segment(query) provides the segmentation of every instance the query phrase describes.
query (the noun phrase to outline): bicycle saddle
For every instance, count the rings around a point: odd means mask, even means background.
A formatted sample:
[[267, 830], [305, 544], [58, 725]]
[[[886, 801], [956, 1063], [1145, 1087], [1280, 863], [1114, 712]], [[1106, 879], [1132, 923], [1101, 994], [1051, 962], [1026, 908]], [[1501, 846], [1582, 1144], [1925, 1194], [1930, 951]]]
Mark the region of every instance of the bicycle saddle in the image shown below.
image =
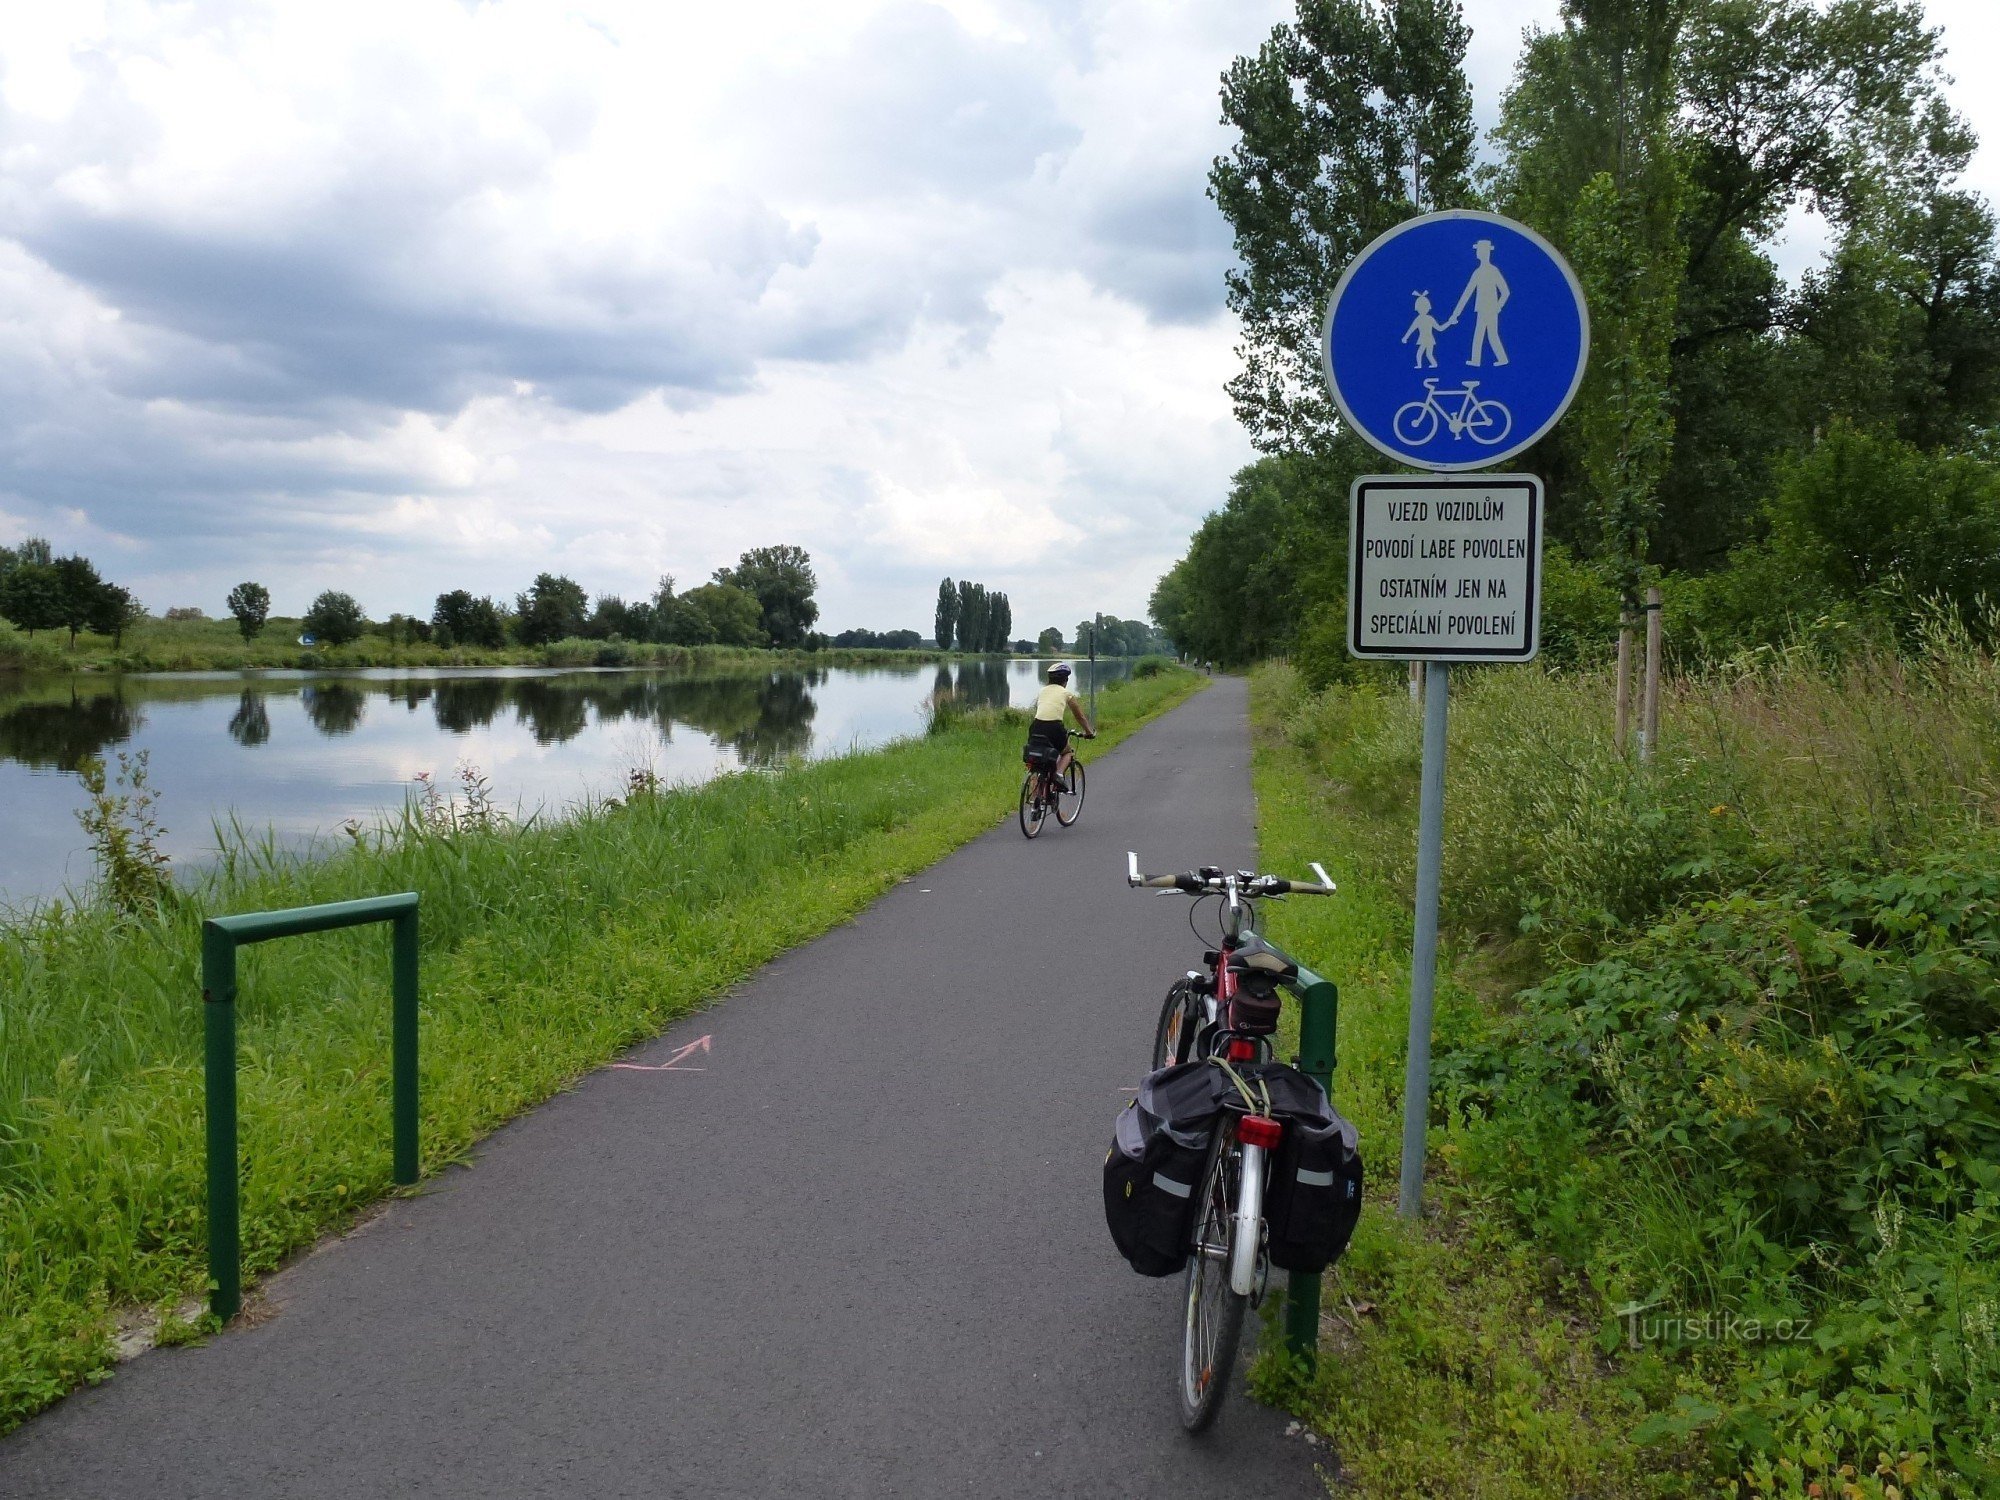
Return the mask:
[[1245, 933], [1231, 954], [1229, 964], [1231, 972], [1240, 975], [1258, 975], [1272, 979], [1288, 981], [1296, 979], [1299, 969], [1297, 962], [1274, 945], [1255, 933]]

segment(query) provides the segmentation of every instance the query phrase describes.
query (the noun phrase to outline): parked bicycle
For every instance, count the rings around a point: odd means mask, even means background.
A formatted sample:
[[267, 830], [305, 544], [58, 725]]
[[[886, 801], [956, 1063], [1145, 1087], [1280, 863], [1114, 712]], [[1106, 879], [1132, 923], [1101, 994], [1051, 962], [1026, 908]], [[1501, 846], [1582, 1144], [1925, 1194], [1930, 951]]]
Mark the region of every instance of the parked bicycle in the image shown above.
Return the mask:
[[1020, 792], [1019, 811], [1020, 828], [1026, 838], [1033, 839], [1040, 833], [1048, 816], [1053, 814], [1062, 827], [1072, 826], [1080, 815], [1085, 795], [1085, 773], [1082, 765], [1072, 754], [1067, 768], [1058, 770], [1059, 754], [1054, 748], [1032, 740], [1023, 754], [1027, 769]]
[[[1155, 1030], [1152, 1065], [1130, 1128], [1123, 1119], [1107, 1168], [1107, 1215], [1119, 1212], [1112, 1183], [1128, 1175], [1127, 1162], [1150, 1174], [1161, 1222], [1185, 1237], [1150, 1264], [1120, 1244], [1136, 1268], [1153, 1275], [1185, 1265], [1178, 1403], [1183, 1428], [1196, 1433], [1215, 1420], [1235, 1362], [1246, 1309], [1263, 1296], [1272, 1266], [1316, 1272], [1343, 1248], [1359, 1209], [1360, 1163], [1353, 1129], [1333, 1111], [1319, 1085], [1300, 1071], [1271, 1061], [1270, 1048], [1284, 989], [1299, 990], [1300, 964], [1255, 931], [1257, 900], [1294, 895], [1332, 895], [1337, 887], [1318, 863], [1311, 864], [1317, 883], [1213, 866], [1176, 875], [1144, 876], [1130, 853], [1128, 884], [1192, 895], [1191, 927], [1207, 897], [1218, 899], [1216, 943], [1204, 951], [1204, 970], [1190, 970], [1170, 988]], [[1131, 1141], [1149, 1121], [1158, 1127], [1152, 1141]], [[1214, 1070], [1174, 1067], [1212, 1059]], [[1285, 1163], [1280, 1177], [1272, 1177], [1274, 1160]]]

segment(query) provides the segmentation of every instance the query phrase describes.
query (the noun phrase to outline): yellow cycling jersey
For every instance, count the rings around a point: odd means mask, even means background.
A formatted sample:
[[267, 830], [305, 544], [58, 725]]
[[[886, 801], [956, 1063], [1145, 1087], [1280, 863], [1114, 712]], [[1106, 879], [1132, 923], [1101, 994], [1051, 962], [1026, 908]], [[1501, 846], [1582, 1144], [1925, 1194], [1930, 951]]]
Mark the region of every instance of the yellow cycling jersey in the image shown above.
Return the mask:
[[1063, 722], [1067, 707], [1075, 705], [1081, 713], [1081, 705], [1077, 696], [1065, 686], [1051, 683], [1041, 688], [1037, 696], [1032, 717], [1037, 721]]

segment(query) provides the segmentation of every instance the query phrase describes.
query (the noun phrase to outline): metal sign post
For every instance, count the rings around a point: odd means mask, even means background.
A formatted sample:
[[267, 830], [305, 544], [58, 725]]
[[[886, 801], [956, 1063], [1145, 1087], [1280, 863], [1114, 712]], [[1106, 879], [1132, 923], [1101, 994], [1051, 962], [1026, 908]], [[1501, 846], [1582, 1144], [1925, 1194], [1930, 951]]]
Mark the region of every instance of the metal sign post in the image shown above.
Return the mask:
[[1442, 853], [1449, 662], [1526, 662], [1538, 651], [1543, 487], [1533, 475], [1476, 475], [1528, 448], [1552, 429], [1577, 392], [1588, 353], [1588, 318], [1580, 286], [1560, 255], [1528, 227], [1494, 214], [1449, 210], [1407, 220], [1369, 243], [1343, 273], [1327, 309], [1321, 349], [1330, 393], [1349, 427], [1389, 458], [1431, 474], [1364, 476], [1352, 488], [1350, 529], [1349, 650], [1356, 657], [1424, 662], [1424, 729], [1400, 1205], [1405, 1218], [1420, 1215], [1426, 1146]]

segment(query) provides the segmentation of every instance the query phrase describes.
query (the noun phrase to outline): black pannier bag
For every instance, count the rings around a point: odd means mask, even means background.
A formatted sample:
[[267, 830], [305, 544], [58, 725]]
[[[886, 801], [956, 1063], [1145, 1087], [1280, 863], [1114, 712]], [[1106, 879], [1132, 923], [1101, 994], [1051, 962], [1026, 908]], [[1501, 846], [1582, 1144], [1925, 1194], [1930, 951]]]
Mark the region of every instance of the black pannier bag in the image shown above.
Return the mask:
[[1286, 1112], [1283, 1137], [1272, 1162], [1266, 1201], [1270, 1261], [1275, 1267], [1296, 1273], [1320, 1273], [1344, 1251], [1358, 1220], [1362, 1198], [1362, 1165], [1355, 1128], [1329, 1105], [1321, 1094], [1317, 1109]]
[[1220, 1069], [1206, 1062], [1192, 1062], [1147, 1075], [1134, 1099], [1118, 1117], [1114, 1140], [1104, 1165], [1103, 1188], [1107, 1224], [1117, 1249], [1140, 1275], [1172, 1276], [1186, 1265], [1191, 1249], [1193, 1217], [1227, 1083]]
[[1035, 768], [1053, 767], [1058, 761], [1060, 753], [1053, 745], [1041, 740], [1029, 740], [1024, 747], [1022, 758], [1025, 764]]

